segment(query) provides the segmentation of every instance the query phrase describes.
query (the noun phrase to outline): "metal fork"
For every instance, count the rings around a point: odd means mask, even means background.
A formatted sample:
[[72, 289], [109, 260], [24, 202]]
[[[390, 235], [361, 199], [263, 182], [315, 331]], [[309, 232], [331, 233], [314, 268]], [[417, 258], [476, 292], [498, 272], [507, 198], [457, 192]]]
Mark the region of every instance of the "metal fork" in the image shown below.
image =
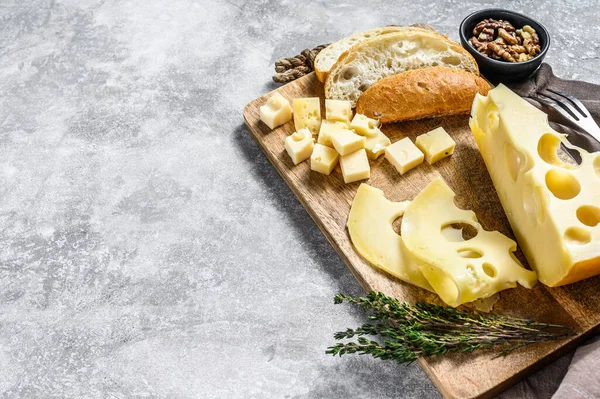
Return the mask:
[[574, 125], [578, 127], [592, 137], [600, 144], [600, 128], [596, 123], [587, 109], [581, 102], [581, 101], [570, 95], [559, 91], [547, 88], [547, 91], [554, 94], [554, 96], [544, 93], [539, 93], [538, 97], [535, 97], [534, 99], [554, 109], [563, 117]]

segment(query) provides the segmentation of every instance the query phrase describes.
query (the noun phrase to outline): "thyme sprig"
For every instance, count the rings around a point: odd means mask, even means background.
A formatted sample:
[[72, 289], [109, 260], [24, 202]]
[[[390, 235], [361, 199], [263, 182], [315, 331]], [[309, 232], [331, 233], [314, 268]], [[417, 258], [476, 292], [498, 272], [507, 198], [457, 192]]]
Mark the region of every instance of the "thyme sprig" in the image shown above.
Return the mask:
[[[453, 308], [418, 302], [415, 306], [372, 291], [365, 297], [352, 297], [341, 294], [335, 295], [334, 304], [346, 302], [359, 306], [365, 311], [372, 322], [356, 328], [334, 333], [334, 339], [340, 340], [357, 338], [355, 342], [339, 342], [325, 351], [334, 356], [354, 353], [371, 355], [376, 358], [393, 360], [401, 364], [410, 363], [421, 357], [441, 355], [451, 352], [471, 352], [475, 350], [496, 347], [500, 349], [499, 356], [504, 356], [521, 347], [534, 343], [560, 339], [574, 335], [573, 329], [568, 326], [536, 322], [537, 321], [492, 314], [485, 314], [477, 312], [464, 312]], [[379, 336], [379, 341], [371, 340], [365, 336]]]

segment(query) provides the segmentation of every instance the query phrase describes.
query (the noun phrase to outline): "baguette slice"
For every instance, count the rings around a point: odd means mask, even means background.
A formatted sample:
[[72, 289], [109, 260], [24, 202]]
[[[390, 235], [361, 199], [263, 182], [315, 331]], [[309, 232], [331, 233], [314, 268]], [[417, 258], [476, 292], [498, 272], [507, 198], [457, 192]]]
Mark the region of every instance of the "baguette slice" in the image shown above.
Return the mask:
[[490, 86], [484, 79], [466, 71], [442, 67], [433, 67], [431, 68], [417, 69], [384, 78], [373, 85], [359, 97], [356, 112], [371, 118], [379, 119], [383, 123], [460, 114], [469, 114], [474, 98], [477, 93], [484, 95], [490, 90]]
[[345, 52], [339, 59], [327, 76], [325, 83], [325, 94], [326, 98], [350, 101], [355, 106], [359, 96], [377, 81], [385, 77], [414, 69], [441, 66], [469, 71], [479, 76], [477, 64], [473, 57], [458, 44], [437, 33], [417, 28], [411, 28], [406, 30], [386, 34], [363, 40]]
[[393, 26], [386, 26], [356, 33], [346, 37], [336, 42], [332, 43], [324, 49], [319, 52], [314, 62], [314, 68], [316, 75], [320, 82], [324, 82], [328, 73], [343, 53], [356, 44], [363, 40], [373, 37], [393, 32], [401, 31], [407, 29], [407, 27]]

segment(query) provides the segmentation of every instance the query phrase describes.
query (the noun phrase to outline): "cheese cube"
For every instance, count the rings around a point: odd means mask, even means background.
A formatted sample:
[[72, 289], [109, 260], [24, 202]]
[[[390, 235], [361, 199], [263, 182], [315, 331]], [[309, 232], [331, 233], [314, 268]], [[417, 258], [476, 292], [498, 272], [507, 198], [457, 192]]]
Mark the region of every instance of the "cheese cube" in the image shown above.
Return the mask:
[[406, 137], [392, 144], [385, 149], [385, 157], [397, 170], [402, 175], [423, 162], [424, 158], [424, 154], [412, 142], [408, 137]]
[[313, 150], [311, 157], [311, 170], [324, 174], [329, 175], [336, 165], [337, 165], [339, 156], [336, 150], [332, 148], [319, 144], [316, 144]]
[[313, 135], [318, 134], [321, 122], [320, 104], [320, 100], [317, 96], [312, 98], [294, 98], [293, 103], [294, 121], [296, 132], [304, 128], [308, 128]]
[[311, 133], [308, 129], [304, 128], [292, 134], [285, 139], [285, 149], [295, 165], [296, 165], [310, 157], [314, 147], [314, 139]]
[[357, 151], [340, 157], [340, 164], [345, 184], [348, 183], [370, 178], [370, 167], [366, 152], [363, 148]]
[[358, 135], [352, 131], [347, 129], [343, 129], [331, 136], [331, 141], [334, 147], [339, 154], [343, 156], [357, 151], [358, 150], [364, 148], [366, 140], [365, 137]]
[[327, 120], [336, 121], [342, 121], [349, 122], [352, 117], [352, 109], [350, 101], [341, 100], [337, 100], [325, 99], [326, 117]]
[[430, 165], [440, 160], [453, 154], [455, 146], [455, 142], [441, 126], [425, 134], [418, 136], [415, 142], [416, 146], [425, 154], [425, 158]]
[[352, 120], [350, 124], [350, 128], [354, 130], [357, 134], [364, 135], [375, 134], [374, 129], [379, 127], [379, 121], [374, 119], [369, 118], [364, 115], [360, 114], [356, 114]]
[[317, 143], [330, 147], [334, 147], [331, 141], [331, 136], [343, 129], [348, 129], [349, 123], [338, 121], [330, 121], [324, 120], [321, 124]]
[[289, 103], [289, 101], [282, 96], [278, 91], [270, 97], [264, 105], [259, 108], [260, 116], [260, 120], [272, 129], [285, 123], [290, 121], [292, 118], [292, 108]]
[[365, 136], [366, 139], [365, 144], [365, 149], [369, 158], [373, 160], [384, 154], [386, 147], [390, 145], [391, 143], [390, 139], [382, 132], [377, 128], [373, 128], [377, 133]]

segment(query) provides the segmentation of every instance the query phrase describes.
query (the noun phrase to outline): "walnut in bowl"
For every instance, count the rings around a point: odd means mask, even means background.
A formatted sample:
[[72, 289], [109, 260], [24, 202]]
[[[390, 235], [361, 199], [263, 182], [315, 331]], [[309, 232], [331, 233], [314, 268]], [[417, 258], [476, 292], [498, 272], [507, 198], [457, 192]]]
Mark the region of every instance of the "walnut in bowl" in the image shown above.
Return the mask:
[[459, 32], [462, 45], [472, 54], [479, 66], [481, 73], [489, 80], [494, 83], [519, 81], [527, 78], [539, 68], [550, 44], [550, 38], [546, 29], [538, 22], [526, 16], [512, 11], [499, 9], [489, 9], [476, 12], [468, 16], [461, 24]]
[[494, 59], [512, 62], [522, 62], [530, 60], [540, 53], [539, 37], [534, 29], [529, 25], [525, 25], [520, 29], [516, 29], [510, 22], [502, 20], [484, 19], [476, 25], [473, 31], [473, 36], [469, 39], [469, 43], [481, 53]]

